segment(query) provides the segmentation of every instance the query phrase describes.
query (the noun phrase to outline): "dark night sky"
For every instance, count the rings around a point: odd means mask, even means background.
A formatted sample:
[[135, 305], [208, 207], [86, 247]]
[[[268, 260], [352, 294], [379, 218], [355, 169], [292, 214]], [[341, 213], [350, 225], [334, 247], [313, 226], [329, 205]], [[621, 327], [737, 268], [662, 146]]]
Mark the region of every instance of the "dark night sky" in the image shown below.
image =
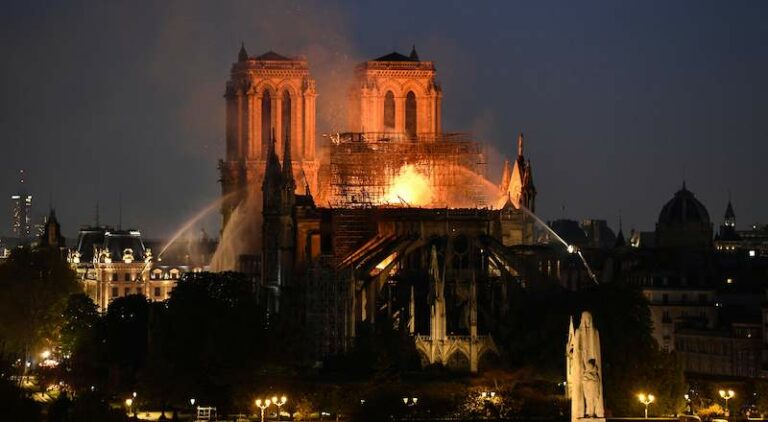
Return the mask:
[[[768, 175], [764, 163], [768, 147], [768, 2], [646, 1], [565, 2], [423, 2], [401, 1], [330, 2], [180, 1], [48, 1], [4, 3], [0, 17], [0, 48], [4, 57], [0, 69], [0, 189], [0, 233], [10, 232], [10, 195], [17, 187], [17, 169], [25, 168], [38, 217], [46, 212], [50, 197], [66, 234], [72, 236], [80, 224], [93, 223], [95, 202], [100, 201], [102, 221], [116, 225], [121, 196], [123, 225], [140, 228], [150, 237], [167, 236], [187, 218], [218, 197], [216, 162], [223, 154], [224, 117], [223, 88], [242, 39], [252, 55], [271, 49], [287, 55], [306, 54], [318, 83], [320, 131], [339, 127], [338, 109], [345, 94], [345, 80], [354, 63], [398, 50], [406, 54], [414, 42], [422, 59], [435, 60], [444, 91], [443, 118], [445, 130], [468, 131], [491, 144], [496, 165], [501, 154], [512, 155], [517, 132], [525, 131], [538, 190], [537, 209], [542, 218], [605, 218], [615, 228], [620, 210], [627, 228], [652, 229], [661, 207], [681, 185], [682, 178], [720, 224], [730, 189], [740, 227], [768, 220], [768, 196], [757, 190]], [[209, 232], [217, 232], [217, 218], [206, 219]]]

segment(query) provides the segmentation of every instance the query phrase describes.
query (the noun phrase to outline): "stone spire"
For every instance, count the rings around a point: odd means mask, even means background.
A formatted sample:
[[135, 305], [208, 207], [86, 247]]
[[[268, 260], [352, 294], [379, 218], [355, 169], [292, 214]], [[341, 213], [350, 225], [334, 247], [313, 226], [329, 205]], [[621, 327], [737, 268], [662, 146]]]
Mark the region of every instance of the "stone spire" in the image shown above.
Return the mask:
[[409, 56], [410, 59], [415, 61], [419, 61], [419, 58], [418, 53], [417, 53], [415, 48], [415, 44], [413, 44], [412, 49]]
[[241, 49], [239, 50], [238, 57], [238, 62], [242, 62], [247, 61], [249, 57], [244, 45], [244, 41], [241, 44]]
[[282, 186], [293, 194], [296, 188], [296, 184], [293, 172], [292, 165], [291, 143], [290, 136], [290, 129], [286, 129], [284, 139], [282, 174]]
[[727, 205], [727, 207], [724, 218], [724, 225], [730, 227], [735, 227], [736, 222], [736, 218], [730, 198]]
[[262, 187], [264, 206], [265, 210], [270, 209], [279, 202], [279, 198], [276, 198], [275, 195], [279, 196], [279, 192], [275, 193], [281, 185], [282, 171], [278, 156], [275, 150], [275, 142], [276, 144], [274, 129], [272, 129], [272, 134], [268, 149], [264, 177]]
[[499, 186], [502, 192], [506, 192], [509, 186], [511, 174], [512, 172], [510, 163], [508, 159], [505, 159], [502, 171], [501, 182]]

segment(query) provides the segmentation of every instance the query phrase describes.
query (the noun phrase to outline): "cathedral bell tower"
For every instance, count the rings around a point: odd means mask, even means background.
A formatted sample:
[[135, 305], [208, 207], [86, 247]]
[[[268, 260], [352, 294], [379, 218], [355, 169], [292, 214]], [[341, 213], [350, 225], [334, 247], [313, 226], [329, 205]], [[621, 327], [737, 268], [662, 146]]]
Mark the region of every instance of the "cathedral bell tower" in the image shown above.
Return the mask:
[[414, 47], [409, 56], [395, 52], [363, 63], [357, 66], [355, 83], [349, 93], [350, 108], [349, 119], [349, 130], [354, 131], [387, 134], [412, 140], [422, 137], [433, 139], [435, 134], [441, 133], [441, 110], [442, 90], [436, 79], [436, 69], [432, 61], [421, 61]]
[[271, 51], [255, 57], [249, 56], [243, 44], [239, 52], [237, 62], [232, 65], [224, 96], [226, 101], [226, 158], [218, 163], [221, 174], [222, 195], [227, 197], [222, 206], [223, 228], [227, 223], [233, 210], [249, 193], [258, 192], [264, 178], [271, 147], [278, 158], [284, 157], [285, 145], [271, 145], [272, 128], [279, 134], [287, 134], [292, 154], [291, 170], [295, 179], [302, 180], [300, 186], [316, 190], [318, 167], [315, 153], [316, 85], [310, 74], [307, 61], [302, 58], [289, 58]]

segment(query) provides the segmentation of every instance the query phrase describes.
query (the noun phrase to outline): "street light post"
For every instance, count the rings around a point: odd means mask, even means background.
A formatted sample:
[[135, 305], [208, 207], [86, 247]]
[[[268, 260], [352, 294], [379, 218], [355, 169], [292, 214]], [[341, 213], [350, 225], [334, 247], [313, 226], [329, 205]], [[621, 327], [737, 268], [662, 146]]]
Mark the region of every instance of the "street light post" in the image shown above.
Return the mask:
[[725, 400], [725, 416], [727, 417], [731, 416], [730, 415], [728, 404], [728, 401], [735, 396], [735, 392], [733, 390], [729, 389], [730, 390], [719, 390], [719, 396]]
[[654, 395], [641, 393], [638, 396], [639, 401], [645, 406], [644, 414], [644, 418], [648, 419], [648, 406], [652, 403], [653, 403], [655, 399]]
[[129, 398], [125, 400], [125, 404], [127, 408], [128, 407], [129, 414], [132, 413], [133, 399], [131, 398]]
[[257, 399], [255, 402], [256, 406], [261, 410], [261, 414], [260, 418], [261, 422], [264, 422], [264, 411], [271, 405], [272, 401], [270, 399], [266, 399], [263, 403], [261, 399]]
[[288, 398], [284, 395], [280, 398], [279, 402], [277, 396], [273, 396], [272, 399], [272, 403], [278, 408], [277, 413], [277, 420], [280, 421], [281, 416], [280, 411], [281, 413], [281, 407], [286, 403], [287, 399]]

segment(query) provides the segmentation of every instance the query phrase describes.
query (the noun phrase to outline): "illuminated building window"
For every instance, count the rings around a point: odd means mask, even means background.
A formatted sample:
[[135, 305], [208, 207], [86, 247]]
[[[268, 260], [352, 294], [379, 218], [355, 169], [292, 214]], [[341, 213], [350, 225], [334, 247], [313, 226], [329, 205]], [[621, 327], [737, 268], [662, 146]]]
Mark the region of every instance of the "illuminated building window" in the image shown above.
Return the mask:
[[391, 129], [395, 127], [395, 102], [393, 93], [390, 91], [388, 91], [385, 96], [384, 103], [384, 126]]
[[417, 128], [417, 105], [416, 98], [415, 94], [411, 91], [409, 91], [406, 97], [405, 114], [405, 127], [407, 135], [410, 139], [416, 138]]
[[118, 297], [119, 295], [118, 289], [117, 287], [113, 287], [111, 290], [111, 296], [114, 297]]

